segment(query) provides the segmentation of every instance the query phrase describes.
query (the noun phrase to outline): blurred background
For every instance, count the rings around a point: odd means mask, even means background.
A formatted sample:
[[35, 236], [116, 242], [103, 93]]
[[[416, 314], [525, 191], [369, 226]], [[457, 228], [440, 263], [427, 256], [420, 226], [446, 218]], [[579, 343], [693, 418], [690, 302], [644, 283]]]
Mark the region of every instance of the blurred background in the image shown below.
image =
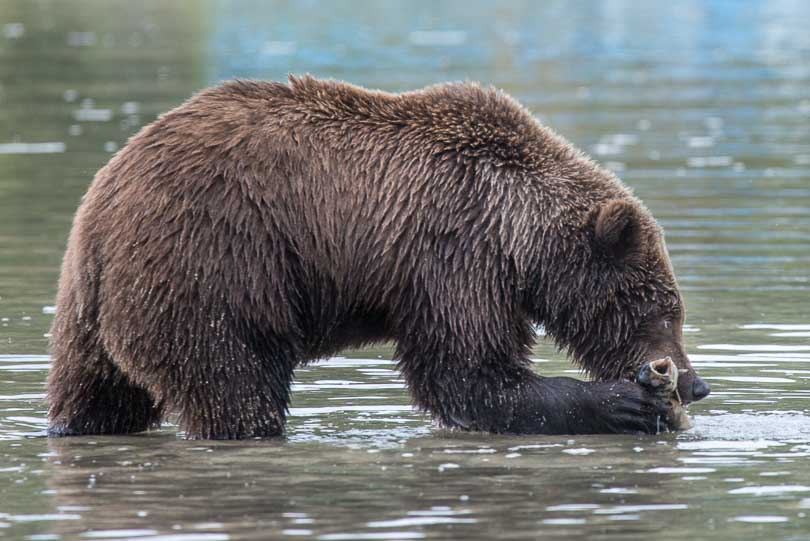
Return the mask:
[[[177, 535], [211, 540], [268, 535], [300, 535], [323, 539], [518, 538], [589, 536], [620, 539], [712, 534], [713, 538], [805, 539], [808, 531], [810, 423], [810, 2], [802, 0], [562, 1], [216, 1], [0, 0], [0, 538], [57, 539], [96, 529], [111, 537]], [[285, 79], [288, 73], [309, 73], [394, 92], [449, 80], [475, 80], [507, 90], [546, 124], [616, 172], [643, 199], [663, 226], [688, 309], [686, 341], [694, 364], [714, 389], [713, 395], [692, 408], [697, 427], [688, 433], [656, 439], [588, 439], [492, 440], [480, 435], [463, 439], [432, 431], [429, 420], [412, 410], [387, 346], [346, 353], [346, 358], [299, 370], [287, 442], [276, 446], [190, 446], [176, 439], [174, 426], [147, 437], [49, 442], [44, 439], [48, 334], [61, 259], [74, 211], [94, 174], [138, 129], [200, 89], [231, 78]], [[534, 353], [543, 374], [577, 374], [555, 349], [540, 340]], [[192, 493], [199, 497], [179, 509], [174, 499]], [[106, 493], [93, 488], [106, 473]]]
[[309, 73], [396, 92], [448, 80], [475, 80], [503, 88], [528, 106], [540, 119], [618, 173], [650, 207], [666, 229], [676, 270], [687, 293], [690, 323], [729, 330], [726, 320], [806, 323], [810, 227], [810, 60], [810, 4], [799, 0], [759, 2], [688, 0], [680, 2], [474, 2], [295, 2], [235, 1], [155, 2], [4, 0], [0, 3], [0, 314], [0, 353], [44, 353], [48, 316], [41, 311], [53, 303], [58, 268], [72, 214], [96, 170], [140, 128], [202, 88], [232, 78], [286, 79], [287, 73]]

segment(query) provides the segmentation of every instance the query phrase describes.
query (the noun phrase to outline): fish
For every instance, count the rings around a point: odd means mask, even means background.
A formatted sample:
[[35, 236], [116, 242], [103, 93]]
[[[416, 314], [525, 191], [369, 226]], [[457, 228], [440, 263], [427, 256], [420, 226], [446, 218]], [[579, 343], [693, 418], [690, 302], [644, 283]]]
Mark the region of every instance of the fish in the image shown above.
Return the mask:
[[639, 371], [636, 382], [663, 400], [668, 401], [670, 406], [667, 414], [666, 425], [674, 431], [680, 431], [692, 428], [693, 423], [689, 416], [678, 392], [678, 382], [679, 370], [670, 357], [651, 361], [644, 364]]

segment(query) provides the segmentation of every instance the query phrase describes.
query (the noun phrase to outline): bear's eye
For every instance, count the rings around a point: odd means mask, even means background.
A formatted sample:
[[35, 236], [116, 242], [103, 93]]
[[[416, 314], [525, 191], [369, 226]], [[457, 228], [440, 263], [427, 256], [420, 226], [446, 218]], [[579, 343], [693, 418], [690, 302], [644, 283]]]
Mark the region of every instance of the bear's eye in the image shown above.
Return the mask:
[[664, 329], [670, 329], [672, 326], [672, 321], [668, 319], [664, 319], [662, 324]]

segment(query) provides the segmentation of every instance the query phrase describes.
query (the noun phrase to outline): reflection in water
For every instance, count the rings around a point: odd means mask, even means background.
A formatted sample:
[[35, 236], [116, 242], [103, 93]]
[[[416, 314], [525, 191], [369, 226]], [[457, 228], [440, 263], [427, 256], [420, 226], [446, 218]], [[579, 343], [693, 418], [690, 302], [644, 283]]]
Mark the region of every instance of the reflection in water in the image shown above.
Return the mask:
[[[26, 499], [0, 510], [15, 532], [38, 531], [68, 539], [92, 529], [94, 538], [139, 537], [161, 539], [271, 538], [294, 535], [323, 539], [398, 539], [452, 536], [467, 539], [491, 539], [503, 532], [523, 532], [527, 538], [598, 533], [624, 540], [628, 531], [680, 539], [686, 518], [701, 531], [709, 524], [772, 522], [769, 517], [784, 517], [779, 522], [801, 528], [810, 491], [806, 481], [810, 442], [810, 415], [764, 405], [740, 407], [735, 402], [746, 390], [727, 386], [719, 390], [721, 399], [694, 417], [695, 428], [686, 433], [657, 436], [500, 437], [433, 430], [424, 417], [410, 407], [402, 384], [388, 359], [338, 358], [313, 365], [300, 372], [286, 438], [240, 442], [185, 441], [177, 438], [173, 425], [149, 434], [124, 437], [44, 438], [45, 420], [42, 399], [43, 357], [2, 357], [3, 371], [19, 382], [16, 391], [0, 394], [0, 432], [8, 445], [0, 460], [0, 475], [11, 503], [17, 490]], [[807, 402], [810, 389], [793, 384], [784, 390]], [[545, 361], [543, 369], [557, 374], [568, 367], [560, 361]], [[767, 503], [768, 515], [762, 515], [762, 502]], [[731, 527], [729, 540], [740, 534]]]
[[[386, 539], [633, 538], [802, 539], [810, 527], [810, 322], [806, 308], [810, 286], [810, 59], [810, 4], [787, 0], [745, 4], [700, 0], [674, 3], [596, 2], [574, 9], [569, 2], [500, 2], [496, 10], [469, 2], [316, 4], [305, 2], [128, 3], [94, 0], [66, 3], [4, 1], [0, 28], [0, 538], [218, 540], [242, 538]], [[690, 432], [649, 437], [515, 438], [441, 432], [411, 408], [388, 347], [358, 351], [298, 371], [287, 438], [242, 442], [185, 442], [169, 423], [156, 433], [129, 437], [46, 440], [43, 384], [48, 366], [47, 341], [59, 264], [73, 213], [93, 174], [137, 129], [200, 88], [234, 76], [283, 79], [287, 72], [310, 72], [394, 91], [450, 79], [477, 79], [506, 88], [547, 123], [623, 176], [663, 224], [689, 312], [685, 338], [695, 366], [713, 385], [713, 395], [690, 408], [696, 425]], [[536, 368], [549, 376], [577, 373], [549, 344], [538, 344]]]
[[[645, 467], [662, 460], [675, 460], [671, 446], [660, 446], [631, 460], [619, 458], [632, 441], [616, 442], [604, 449], [600, 460], [588, 460], [588, 472], [571, 476], [571, 456], [561, 452], [569, 443], [510, 452], [510, 440], [501, 439], [483, 443], [480, 439], [412, 438], [396, 449], [343, 449], [337, 454], [332, 444], [296, 444], [294, 453], [282, 442], [260, 442], [236, 444], [209, 443], [193, 446], [166, 436], [151, 436], [147, 443], [132, 437], [113, 443], [63, 440], [51, 441], [47, 480], [57, 508], [83, 508], [82, 521], [59, 520], [54, 530], [65, 536], [91, 528], [101, 530], [142, 529], [148, 525], [170, 525], [170, 532], [226, 532], [231, 535], [258, 534], [273, 537], [291, 529], [305, 530], [322, 537], [382, 533], [395, 538], [404, 533], [420, 536], [424, 528], [450, 529], [466, 539], [483, 530], [493, 532], [516, 526], [531, 528], [545, 520], [563, 518], [572, 512], [588, 510], [588, 522], [610, 528], [617, 516], [666, 510], [681, 511], [689, 507], [659, 487], [657, 477], [645, 475]], [[629, 470], [625, 479], [650, 504], [624, 505], [627, 496], [595, 491], [594, 484], [604, 487], [613, 474], [610, 470]], [[559, 503], [587, 499], [586, 508]], [[656, 524], [640, 525], [639, 531], [655, 531]], [[482, 484], [490, 486], [486, 496], [479, 490]], [[212, 490], [223, 496], [212, 503]], [[677, 520], [678, 514], [673, 512], [665, 522]], [[104, 493], [116, 495], [105, 500]]]

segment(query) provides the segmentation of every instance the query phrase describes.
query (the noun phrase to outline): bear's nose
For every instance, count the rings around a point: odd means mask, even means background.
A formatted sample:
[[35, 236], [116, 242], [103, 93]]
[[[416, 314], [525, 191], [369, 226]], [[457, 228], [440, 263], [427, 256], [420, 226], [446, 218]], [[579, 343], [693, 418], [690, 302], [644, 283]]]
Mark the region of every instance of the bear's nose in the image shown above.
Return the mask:
[[692, 389], [692, 393], [693, 401], [698, 401], [704, 398], [710, 394], [711, 390], [710, 386], [703, 379], [698, 376], [696, 376], [693, 383]]

